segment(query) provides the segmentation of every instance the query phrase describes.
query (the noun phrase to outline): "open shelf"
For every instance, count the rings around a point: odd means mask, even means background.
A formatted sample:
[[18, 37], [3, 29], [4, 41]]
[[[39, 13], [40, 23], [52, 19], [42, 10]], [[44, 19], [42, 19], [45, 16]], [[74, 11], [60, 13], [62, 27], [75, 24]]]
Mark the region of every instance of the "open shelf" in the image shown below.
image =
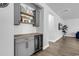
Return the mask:
[[21, 14], [27, 15], [33, 17], [34, 17], [34, 16], [27, 13], [21, 12]]

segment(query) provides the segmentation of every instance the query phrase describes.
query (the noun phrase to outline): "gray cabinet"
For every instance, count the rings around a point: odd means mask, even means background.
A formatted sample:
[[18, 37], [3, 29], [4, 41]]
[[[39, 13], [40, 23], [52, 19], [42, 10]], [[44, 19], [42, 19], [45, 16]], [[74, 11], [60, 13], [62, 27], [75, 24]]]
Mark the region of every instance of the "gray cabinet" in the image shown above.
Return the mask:
[[34, 15], [33, 20], [33, 26], [38, 27], [39, 27], [40, 23], [39, 25], [40, 19], [40, 13], [41, 7], [39, 7], [39, 5], [32, 3], [27, 4], [28, 6], [34, 9], [33, 12]]
[[15, 50], [15, 55], [18, 56], [24, 56], [28, 55], [28, 41], [23, 39], [16, 41]]
[[[32, 23], [30, 23], [34, 25], [32, 26], [39, 27], [40, 25], [40, 14], [41, 8], [34, 4], [26, 4], [29, 6], [35, 9], [33, 12], [34, 16], [33, 17]], [[23, 8], [21, 8], [20, 3], [14, 3], [14, 25], [19, 25], [21, 21], [21, 13], [20, 13], [22, 9], [23, 11]], [[27, 14], [27, 15], [29, 14], [25, 13], [23, 14]]]
[[15, 42], [15, 56], [29, 56], [33, 54], [34, 52], [34, 37], [28, 37], [30, 38], [20, 39], [16, 39]]
[[[28, 43], [29, 47], [28, 50], [29, 48], [28, 52], [28, 55], [32, 55], [34, 52], [34, 38], [31, 38], [31, 40], [29, 40], [29, 45]], [[29, 37], [29, 39], [30, 39], [30, 38]]]
[[14, 25], [19, 25], [20, 23], [21, 18], [20, 13], [20, 4], [18, 3], [14, 3]]
[[35, 10], [34, 13], [34, 22], [33, 26], [37, 27], [41, 26], [39, 25], [40, 19], [40, 10]]

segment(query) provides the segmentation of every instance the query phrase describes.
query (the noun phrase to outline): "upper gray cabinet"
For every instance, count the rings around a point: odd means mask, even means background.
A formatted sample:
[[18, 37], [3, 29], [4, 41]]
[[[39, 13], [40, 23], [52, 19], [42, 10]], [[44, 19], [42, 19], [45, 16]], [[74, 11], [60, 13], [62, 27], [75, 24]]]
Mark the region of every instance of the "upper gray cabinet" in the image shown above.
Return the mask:
[[14, 3], [14, 25], [19, 25], [20, 23], [21, 18], [20, 13], [20, 4], [18, 3]]
[[42, 7], [38, 5], [34, 4], [33, 4], [35, 7], [36, 9], [33, 11], [34, 15], [34, 19], [33, 17], [34, 22], [33, 26], [38, 27], [40, 26], [40, 21], [41, 17]]
[[34, 22], [33, 26], [39, 27], [40, 26], [39, 21], [40, 23], [40, 11], [38, 10], [33, 11], [34, 13]]
[[39, 27], [40, 25], [40, 15], [41, 17], [40, 13], [42, 8], [35, 4], [31, 3], [24, 3], [18, 4], [20, 3], [15, 3], [14, 6], [14, 23], [15, 25], [19, 25], [20, 23], [27, 24], [31, 24], [35, 27]]

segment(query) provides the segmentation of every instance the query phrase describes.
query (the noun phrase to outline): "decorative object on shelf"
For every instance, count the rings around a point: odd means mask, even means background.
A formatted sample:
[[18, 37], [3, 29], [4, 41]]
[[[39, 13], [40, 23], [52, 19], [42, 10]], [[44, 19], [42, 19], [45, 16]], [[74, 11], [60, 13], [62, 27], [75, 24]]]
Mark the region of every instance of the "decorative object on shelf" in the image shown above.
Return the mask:
[[3, 8], [8, 6], [10, 4], [8, 3], [0, 3], [0, 8]]
[[33, 22], [33, 16], [27, 13], [21, 12], [21, 22], [27, 24], [32, 24]]
[[60, 23], [58, 23], [58, 30], [61, 30], [63, 25]]
[[[20, 10], [21, 18], [21, 23], [28, 24], [33, 24], [34, 22], [33, 21], [34, 15], [33, 14], [33, 10], [32, 10], [28, 8], [32, 8], [31, 7], [24, 4], [20, 4], [21, 12]], [[25, 8], [25, 6], [26, 6], [26, 7]]]

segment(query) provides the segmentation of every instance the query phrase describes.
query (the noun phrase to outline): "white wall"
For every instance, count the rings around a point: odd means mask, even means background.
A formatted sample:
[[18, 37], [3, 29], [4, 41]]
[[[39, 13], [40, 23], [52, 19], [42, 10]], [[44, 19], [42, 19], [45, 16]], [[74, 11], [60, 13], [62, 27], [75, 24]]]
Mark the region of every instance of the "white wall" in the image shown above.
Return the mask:
[[36, 33], [36, 27], [32, 27], [34, 26], [31, 24], [22, 24], [18, 25], [15, 25], [14, 28], [14, 33], [17, 34], [23, 34], [32, 33]]
[[64, 24], [64, 22], [60, 17], [53, 13], [52, 14], [50, 13], [47, 15], [50, 16], [50, 15], [53, 16], [48, 18], [49, 25], [48, 23], [49, 27], [48, 25], [49, 29], [48, 27], [49, 31], [47, 32], [51, 34], [48, 34], [49, 38], [49, 41], [54, 42], [55, 42], [61, 38], [62, 36], [62, 31], [60, 30], [58, 30], [58, 23], [60, 23]]
[[9, 4], [9, 6], [4, 8], [0, 8], [0, 56], [13, 56], [14, 54], [14, 35], [13, 37], [14, 29], [14, 23], [13, 25], [14, 19], [14, 9], [13, 4]]
[[[44, 36], [43, 36], [43, 46], [44, 46], [44, 49], [47, 48], [49, 46], [49, 41], [55, 42], [56, 40], [58, 40], [59, 38], [62, 37], [62, 32], [58, 30], [58, 24], [60, 22], [63, 23], [63, 20], [62, 19], [60, 19], [60, 17], [55, 12], [53, 12], [53, 10], [50, 9], [46, 4], [43, 4], [44, 3], [40, 4], [42, 6], [44, 7], [44, 22], [43, 23], [45, 23], [43, 24], [43, 34]], [[51, 19], [54, 20], [54, 25], [53, 24], [50, 24], [51, 26], [50, 28], [51, 31], [49, 31], [48, 27], [49, 28], [49, 18], [48, 17], [49, 14], [52, 14], [54, 18], [54, 19]], [[54, 30], [51, 30], [51, 29], [54, 29]], [[51, 32], [51, 33], [48, 33]], [[52, 38], [50, 39], [50, 38]], [[53, 26], [53, 27], [52, 26]]]
[[68, 28], [67, 35], [65, 36], [75, 37], [75, 34], [78, 30], [79, 32], [79, 19], [66, 19], [68, 20], [64, 20], [66, 25], [68, 26]]
[[54, 25], [55, 23], [54, 28], [54, 32], [55, 34], [53, 42], [55, 42], [61, 38], [62, 36], [63, 35], [61, 30], [58, 30], [58, 23], [62, 23], [64, 26], [64, 20], [59, 17], [55, 16], [54, 17]]
[[54, 16], [52, 14], [48, 14], [48, 24], [47, 28], [48, 26], [47, 31], [49, 33], [48, 36], [49, 41], [53, 41], [51, 40], [54, 39], [54, 35], [56, 34], [53, 33], [54, 31], [55, 26], [54, 28], [55, 25], [54, 20]]

